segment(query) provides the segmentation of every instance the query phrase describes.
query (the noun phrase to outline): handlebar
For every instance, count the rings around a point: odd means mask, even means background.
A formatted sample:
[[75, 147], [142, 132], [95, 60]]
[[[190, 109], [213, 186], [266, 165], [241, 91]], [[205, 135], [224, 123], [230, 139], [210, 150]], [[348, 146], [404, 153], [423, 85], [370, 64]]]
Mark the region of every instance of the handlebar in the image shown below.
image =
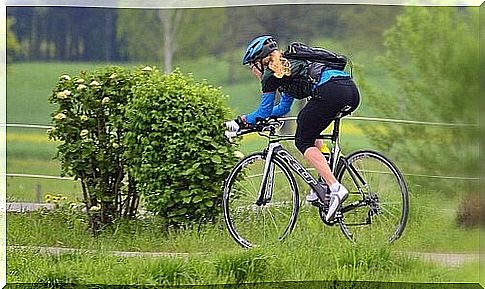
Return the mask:
[[[230, 138], [244, 135], [256, 132], [262, 136], [269, 137], [277, 136], [276, 133], [284, 124], [284, 121], [277, 118], [272, 117], [272, 118], [260, 120], [260, 119], [253, 125], [247, 128], [242, 129], [236, 132], [228, 131], [225, 132], [226, 137]], [[265, 134], [265, 132], [269, 132], [269, 134]]]
[[[261, 136], [268, 138], [276, 138], [280, 140], [294, 140], [296, 136], [292, 135], [278, 135], [277, 131], [283, 127], [285, 120], [280, 118], [272, 117], [268, 119], [258, 119], [255, 125], [252, 125], [248, 128], [242, 129], [236, 132], [232, 131], [225, 131], [225, 135], [229, 140], [233, 138], [256, 132]], [[334, 126], [333, 132], [329, 134], [320, 134], [316, 139], [330, 140], [334, 141], [338, 138], [339, 132], [339, 123], [337, 122]]]

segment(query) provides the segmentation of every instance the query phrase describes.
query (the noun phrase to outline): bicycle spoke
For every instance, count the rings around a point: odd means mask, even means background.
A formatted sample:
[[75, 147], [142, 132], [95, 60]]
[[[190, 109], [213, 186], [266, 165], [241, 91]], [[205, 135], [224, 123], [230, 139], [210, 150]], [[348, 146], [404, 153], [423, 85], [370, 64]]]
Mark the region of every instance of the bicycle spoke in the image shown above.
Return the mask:
[[[261, 156], [256, 155], [252, 161], [240, 166], [244, 167], [231, 175], [229, 197], [223, 204], [225, 215], [225, 219], [230, 233], [236, 241], [244, 247], [268, 244], [279, 241], [285, 237], [290, 232], [294, 225], [296, 214], [298, 210], [298, 203], [295, 203], [294, 194], [297, 194], [296, 189], [296, 184], [291, 174], [288, 170], [285, 171], [278, 162], [273, 163], [274, 168], [271, 185], [271, 191], [265, 192], [267, 198], [263, 200], [264, 202], [259, 206], [255, 204], [259, 197], [259, 192], [263, 178], [263, 173], [266, 161]], [[270, 186], [269, 177], [265, 189], [268, 190]]]
[[[354, 208], [345, 213], [345, 221], [341, 221], [341, 228], [348, 238], [362, 238], [359, 236], [369, 235], [374, 238], [385, 239], [389, 241], [393, 241], [398, 238], [404, 229], [407, 213], [407, 193], [407, 188], [401, 184], [404, 182], [401, 176], [395, 173], [396, 169], [392, 163], [377, 153], [364, 151], [355, 154], [348, 158], [348, 162], [352, 165], [368, 186], [364, 193], [369, 202], [368, 206]], [[340, 168], [338, 178], [349, 191], [354, 191], [355, 183], [351, 175], [346, 167]], [[371, 217], [371, 224], [348, 228], [345, 224], [364, 224], [369, 217], [369, 212], [373, 212]], [[359, 196], [356, 194], [349, 195], [350, 202], [359, 201]]]

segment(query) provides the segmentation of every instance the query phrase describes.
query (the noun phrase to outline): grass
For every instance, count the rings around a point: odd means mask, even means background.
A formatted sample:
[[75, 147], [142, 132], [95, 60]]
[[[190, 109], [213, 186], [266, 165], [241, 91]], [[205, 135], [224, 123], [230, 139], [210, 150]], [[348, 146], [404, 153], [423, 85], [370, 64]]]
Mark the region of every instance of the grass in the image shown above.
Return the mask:
[[[235, 245], [226, 232], [222, 223], [183, 230], [166, 232], [161, 226], [163, 222], [156, 217], [151, 217], [135, 221], [120, 220], [95, 239], [86, 231], [86, 224], [83, 216], [67, 210], [59, 212], [47, 213], [40, 212], [24, 214], [10, 213], [7, 218], [7, 239], [8, 245], [31, 245], [54, 246], [59, 245], [68, 247], [114, 250], [154, 251], [197, 252], [206, 252], [230, 250], [234, 249]], [[403, 236], [393, 244], [392, 248], [399, 251], [446, 252], [462, 252], [475, 253], [479, 251], [479, 229], [463, 229], [455, 225], [454, 214], [429, 205], [423, 196], [421, 205], [415, 198], [409, 217], [408, 225], [405, 230]], [[297, 247], [306, 242], [310, 243], [316, 240], [323, 242], [322, 246], [333, 240], [343, 244], [349, 243], [337, 227], [325, 227], [319, 219], [317, 211], [313, 206], [303, 205], [300, 210], [296, 227], [285, 244], [290, 243]], [[301, 199], [306, 192], [300, 190]], [[365, 238], [361, 242], [374, 242]]]
[[[477, 282], [479, 277], [477, 264], [469, 264], [456, 268], [450, 268], [406, 257], [395, 252], [405, 251], [478, 253], [478, 230], [463, 230], [454, 225], [454, 214], [442, 209], [455, 203], [451, 200], [440, 199], [433, 208], [429, 195], [421, 195], [416, 191], [408, 225], [401, 239], [391, 246], [365, 237], [356, 246], [347, 241], [338, 228], [323, 226], [314, 207], [302, 206], [295, 231], [282, 243], [248, 251], [240, 249], [228, 235], [222, 221], [186, 229], [167, 231], [160, 227], [161, 221], [156, 217], [147, 216], [133, 221], [120, 220], [94, 238], [87, 230], [83, 215], [64, 208], [54, 212], [39, 212], [23, 214], [7, 213], [7, 245], [38, 246], [57, 246], [99, 250], [98, 253], [69, 254], [56, 257], [43, 255], [34, 250], [7, 251], [7, 282], [66, 282], [108, 284], [204, 284], [296, 280], [359, 280], [421, 282]], [[186, 259], [150, 258], [126, 258], [110, 256], [107, 251], [167, 252], [182, 252], [192, 254]]]
[[[149, 218], [135, 222], [121, 221], [94, 239], [88, 232], [82, 217], [68, 211], [57, 213], [7, 214], [7, 245], [60, 246], [101, 250], [158, 251], [206, 253], [204, 257], [193, 256], [186, 260], [134, 258], [130, 259], [110, 256], [106, 254], [85, 255], [71, 254], [58, 257], [42, 255], [34, 251], [8, 251], [7, 282], [64, 282], [126, 284], [206, 284], [260, 281], [301, 280], [386, 280], [414, 282], [476, 282], [478, 278], [477, 264], [469, 264], [459, 268], [446, 268], [395, 255], [394, 251], [463, 252], [478, 252], [478, 230], [466, 230], [458, 228], [453, 221], [458, 197], [452, 192], [428, 192], [412, 185], [411, 211], [409, 223], [402, 238], [391, 247], [368, 242], [354, 247], [345, 240], [338, 228], [323, 227], [314, 210], [303, 210], [293, 234], [281, 245], [261, 250], [242, 251], [233, 243], [221, 223], [205, 226], [201, 229], [188, 229], [180, 231], [162, 231], [156, 218]], [[9, 65], [7, 80], [7, 123], [49, 124], [52, 107], [48, 104], [47, 98], [60, 75], [65, 73], [75, 75], [81, 71], [109, 65], [105, 63], [20, 63]], [[44, 131], [9, 128], [7, 132], [7, 173], [60, 175], [59, 164], [53, 158], [57, 144], [48, 141]], [[229, 94], [228, 103], [236, 114], [248, 112], [257, 106], [259, 91], [258, 82], [242, 69], [236, 68], [231, 76], [229, 64], [209, 58], [179, 64], [184, 72], [193, 72], [197, 79], [206, 79], [216, 86], [221, 85], [225, 93]], [[11, 201], [36, 201], [45, 193], [62, 194], [74, 201], [80, 197], [79, 185], [71, 181], [43, 180], [8, 177], [7, 182], [7, 199]], [[372, 148], [371, 143], [360, 132], [361, 125], [375, 125], [374, 123], [344, 122], [342, 145], [346, 152], [361, 148]], [[246, 154], [264, 147], [265, 140], [256, 136], [248, 136], [242, 142], [241, 151]], [[371, 70], [364, 66], [357, 77], [368, 71], [371, 84], [382, 78], [373, 65]], [[371, 107], [364, 99], [357, 114], [364, 115]], [[402, 159], [395, 159], [399, 166], [407, 166]], [[300, 187], [300, 194], [304, 196], [306, 188]], [[35, 192], [40, 185], [41, 193], [38, 197]], [[293, 144], [289, 143], [286, 147], [294, 150]], [[122, 64], [131, 68], [137, 64]], [[359, 55], [352, 60], [359, 62]], [[231, 82], [230, 77], [238, 81]]]
[[[47, 134], [44, 129], [7, 128], [7, 173], [16, 174], [26, 174], [56, 176], [60, 176], [60, 163], [53, 157], [56, 155], [58, 143], [49, 140]], [[21, 201], [30, 202], [39, 201], [38, 191], [40, 186], [41, 195], [48, 193], [62, 194], [75, 201], [81, 197], [80, 185], [76, 182], [65, 180], [53, 180], [12, 177], [7, 177], [7, 198], [11, 201]], [[369, 143], [363, 134], [358, 124], [350, 122], [344, 122], [342, 128], [342, 145], [347, 152], [354, 150], [358, 148], [370, 147]], [[261, 151], [266, 145], [266, 139], [258, 136], [257, 134], [245, 136], [239, 149], [244, 155], [257, 151]], [[292, 150], [298, 157], [299, 153], [294, 148], [293, 142], [284, 142], [286, 148]]]
[[151, 258], [143, 257], [126, 258], [113, 256], [107, 253], [63, 254], [59, 256], [44, 255], [35, 250], [7, 250], [7, 283], [22, 282], [63, 283], [130, 285], [136, 284], [153, 285], [209, 284], [306, 280], [350, 280], [422, 282], [476, 282], [479, 274], [475, 263], [456, 268], [448, 268], [435, 264], [427, 263], [408, 257], [392, 253], [389, 247], [375, 244], [371, 247], [363, 246], [356, 246], [344, 243], [339, 246], [329, 246], [328, 242], [319, 241], [312, 243], [305, 242], [296, 247], [293, 241], [278, 247], [263, 248], [246, 251], [235, 249], [229, 252], [212, 252], [202, 255], [191, 255], [186, 258], [177, 259], [164, 257]]
[[[100, 63], [78, 62], [61, 62], [33, 63], [29, 62], [10, 64], [7, 76], [7, 123], [50, 124], [50, 114], [56, 108], [48, 103], [48, 98], [55, 86], [60, 75], [66, 74], [73, 75], [78, 75], [81, 70], [89, 71], [111, 65], [121, 66], [131, 69], [142, 65], [135, 63]], [[222, 86], [224, 93], [232, 96], [229, 100], [229, 105], [238, 113], [248, 112], [252, 107], [256, 107], [259, 93], [258, 81], [251, 79], [249, 73], [239, 66], [235, 76], [236, 82], [231, 82], [227, 79], [228, 63], [221, 61], [216, 61], [211, 57], [205, 57], [197, 61], [183, 62], [177, 64], [184, 73], [193, 73], [196, 80], [206, 80], [216, 86]], [[254, 95], [254, 101], [247, 101], [250, 95]]]
[[[60, 165], [58, 161], [53, 159], [56, 153], [57, 142], [49, 141], [47, 135], [43, 129], [7, 128], [7, 173], [14, 174], [25, 174], [55, 176], [60, 176]], [[80, 184], [76, 181], [49, 179], [18, 177], [7, 177], [7, 200], [13, 202], [44, 202], [44, 194], [61, 194], [67, 197], [72, 201], [78, 201], [81, 197]]]

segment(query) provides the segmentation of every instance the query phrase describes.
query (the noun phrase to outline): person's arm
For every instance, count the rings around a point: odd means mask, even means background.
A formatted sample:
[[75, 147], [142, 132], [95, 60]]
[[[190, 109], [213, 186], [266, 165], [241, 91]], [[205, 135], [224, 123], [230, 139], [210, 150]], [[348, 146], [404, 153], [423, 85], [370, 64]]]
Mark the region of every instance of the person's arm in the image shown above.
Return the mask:
[[288, 113], [289, 112], [294, 99], [294, 98], [285, 93], [281, 92], [281, 96], [279, 104], [276, 106], [274, 106], [271, 115], [272, 116], [280, 117]]
[[257, 110], [249, 114], [242, 118], [249, 124], [255, 124], [257, 119], [258, 118], [262, 118], [264, 119], [269, 117], [272, 115], [273, 107], [274, 107], [275, 91], [271, 92], [266, 92], [262, 94], [261, 101], [259, 106]]

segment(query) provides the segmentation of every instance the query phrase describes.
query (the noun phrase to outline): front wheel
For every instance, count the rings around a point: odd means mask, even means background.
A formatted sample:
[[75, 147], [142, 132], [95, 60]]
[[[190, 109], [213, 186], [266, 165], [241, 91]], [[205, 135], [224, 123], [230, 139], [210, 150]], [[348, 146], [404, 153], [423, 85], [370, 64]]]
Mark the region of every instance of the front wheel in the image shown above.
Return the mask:
[[[299, 199], [296, 182], [290, 171], [278, 157], [274, 156], [269, 165], [268, 176], [266, 184], [262, 186], [263, 177], [266, 161], [264, 153], [256, 153], [246, 157], [237, 164], [230, 174], [225, 183], [222, 203], [225, 223], [229, 233], [238, 244], [246, 248], [261, 245], [267, 245], [284, 239], [292, 230], [295, 224], [299, 206]], [[258, 194], [263, 186], [264, 188], [263, 198]]]
[[[349, 197], [344, 203], [341, 210], [343, 217], [339, 219], [340, 226], [345, 236], [353, 241], [361, 240], [366, 236], [376, 241], [383, 240], [392, 243], [402, 235], [407, 222], [409, 206], [409, 198], [406, 184], [402, 175], [396, 166], [388, 159], [380, 153], [372, 151], [359, 151], [352, 154], [341, 161], [336, 171], [336, 177], [349, 191]], [[343, 165], [346, 159], [348, 165]]]

